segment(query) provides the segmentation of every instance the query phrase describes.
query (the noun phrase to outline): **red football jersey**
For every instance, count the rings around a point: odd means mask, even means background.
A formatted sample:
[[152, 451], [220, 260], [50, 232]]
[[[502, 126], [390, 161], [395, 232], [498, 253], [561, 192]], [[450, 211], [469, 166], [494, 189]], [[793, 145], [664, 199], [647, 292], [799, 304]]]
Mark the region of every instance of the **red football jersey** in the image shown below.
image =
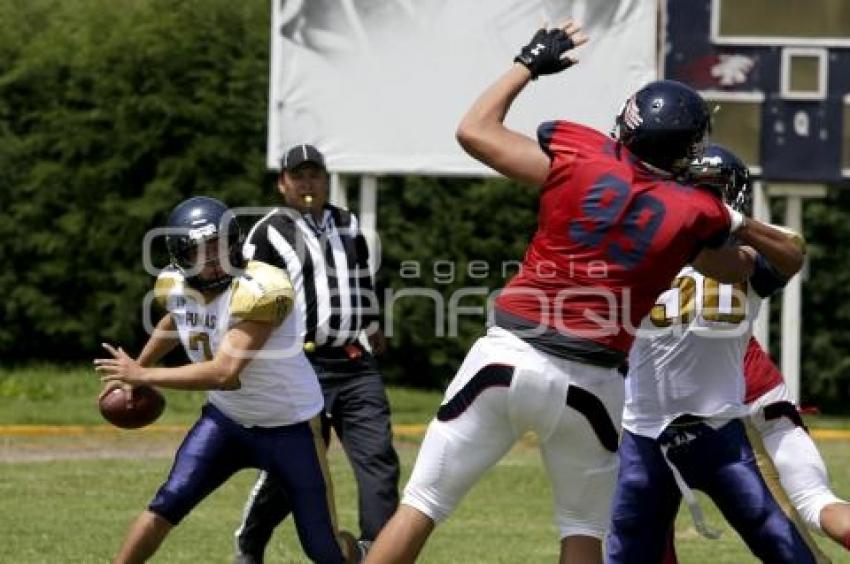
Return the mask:
[[744, 358], [744, 373], [746, 386], [745, 397], [745, 403], [749, 404], [784, 382], [781, 372], [770, 357], [755, 338], [751, 336]]
[[542, 188], [537, 232], [527, 250], [519, 273], [510, 281], [496, 301], [496, 322], [510, 329], [533, 327], [544, 333], [545, 345], [558, 355], [557, 347], [571, 348], [563, 356], [614, 366], [625, 357], [641, 319], [645, 316], [682, 267], [693, 259], [704, 246], [723, 243], [730, 227], [730, 218], [719, 197], [707, 191], [678, 183], [668, 176], [650, 169], [612, 139], [595, 130], [574, 123], [559, 121], [543, 123], [538, 130], [539, 143], [551, 159], [549, 176]]

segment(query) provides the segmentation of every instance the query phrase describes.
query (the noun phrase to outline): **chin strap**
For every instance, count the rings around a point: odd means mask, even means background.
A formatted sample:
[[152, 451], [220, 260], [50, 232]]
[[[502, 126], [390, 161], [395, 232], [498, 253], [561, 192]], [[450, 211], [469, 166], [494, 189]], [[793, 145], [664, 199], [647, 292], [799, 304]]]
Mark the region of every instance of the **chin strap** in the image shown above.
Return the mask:
[[669, 445], [661, 445], [661, 449], [665, 460], [673, 475], [675, 481], [680, 491], [692, 517], [696, 530], [707, 539], [716, 540], [721, 537], [722, 531], [709, 526], [693, 491], [685, 481], [678, 469], [668, 456]]
[[234, 276], [228, 275], [211, 281], [203, 281], [197, 276], [187, 278], [188, 285], [199, 292], [205, 292], [220, 291], [226, 288], [231, 282]]

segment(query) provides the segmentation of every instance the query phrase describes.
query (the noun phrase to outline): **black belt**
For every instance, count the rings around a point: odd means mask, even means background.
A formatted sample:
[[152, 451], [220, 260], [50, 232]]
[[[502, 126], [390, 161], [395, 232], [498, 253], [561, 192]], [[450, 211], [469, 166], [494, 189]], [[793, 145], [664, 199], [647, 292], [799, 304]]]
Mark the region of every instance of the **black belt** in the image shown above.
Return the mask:
[[705, 422], [705, 418], [703, 417], [690, 414], [684, 414], [675, 418], [668, 426], [671, 427], [685, 427]]
[[657, 440], [658, 444], [668, 448], [670, 453], [678, 453], [687, 452], [691, 443], [713, 429], [705, 423], [705, 418], [689, 414], [685, 414], [676, 418], [662, 431]]

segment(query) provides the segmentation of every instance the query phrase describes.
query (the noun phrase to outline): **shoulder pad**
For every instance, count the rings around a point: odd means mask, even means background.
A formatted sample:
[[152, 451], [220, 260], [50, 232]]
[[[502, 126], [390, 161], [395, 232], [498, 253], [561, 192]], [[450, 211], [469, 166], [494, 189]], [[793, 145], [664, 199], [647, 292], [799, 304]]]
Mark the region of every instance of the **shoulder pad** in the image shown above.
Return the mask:
[[182, 294], [185, 280], [183, 275], [176, 269], [172, 267], [167, 267], [161, 271], [156, 280], [154, 290], [154, 301], [164, 310], [168, 311], [168, 297], [178, 294]]
[[259, 261], [250, 261], [247, 265], [245, 271], [234, 283], [230, 304], [230, 312], [232, 316], [244, 321], [256, 321], [270, 323], [276, 326], [281, 324], [291, 310], [294, 300], [294, 291], [290, 281], [285, 271], [281, 269]]

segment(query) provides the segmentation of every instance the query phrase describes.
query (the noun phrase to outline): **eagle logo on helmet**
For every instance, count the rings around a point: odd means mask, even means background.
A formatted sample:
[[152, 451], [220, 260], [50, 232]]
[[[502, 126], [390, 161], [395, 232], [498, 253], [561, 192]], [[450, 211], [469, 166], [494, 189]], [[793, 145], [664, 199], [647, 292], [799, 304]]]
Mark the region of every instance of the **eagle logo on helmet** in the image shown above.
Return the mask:
[[684, 84], [669, 80], [650, 82], [629, 98], [615, 122], [616, 138], [634, 155], [642, 161], [655, 167], [674, 174], [680, 174], [686, 170], [692, 159], [702, 154], [704, 138], [710, 130], [710, 115], [703, 99], [696, 91]]
[[623, 113], [623, 120], [629, 129], [636, 129], [643, 123], [643, 119], [640, 114], [640, 111], [635, 99], [634, 95], [627, 100]]

